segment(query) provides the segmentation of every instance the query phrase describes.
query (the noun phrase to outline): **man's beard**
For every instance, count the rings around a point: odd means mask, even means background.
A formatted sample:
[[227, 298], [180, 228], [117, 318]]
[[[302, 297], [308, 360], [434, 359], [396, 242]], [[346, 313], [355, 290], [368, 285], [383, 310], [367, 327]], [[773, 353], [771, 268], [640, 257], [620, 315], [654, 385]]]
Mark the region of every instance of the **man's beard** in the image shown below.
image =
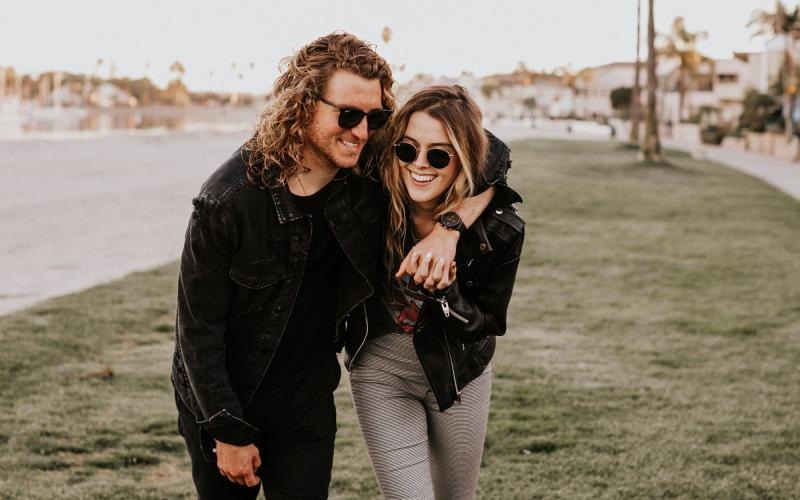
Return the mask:
[[[316, 139], [320, 136], [316, 130], [312, 130], [309, 135], [309, 139], [306, 143], [305, 147], [316, 157], [322, 159], [326, 164], [326, 168], [346, 168], [348, 169], [356, 167], [361, 156], [366, 146], [362, 147], [358, 157], [351, 161], [342, 162], [338, 162], [332, 148], [323, 147], [322, 144], [327, 144], [324, 142]], [[338, 138], [333, 138], [333, 143], [334, 147], [338, 142]]]

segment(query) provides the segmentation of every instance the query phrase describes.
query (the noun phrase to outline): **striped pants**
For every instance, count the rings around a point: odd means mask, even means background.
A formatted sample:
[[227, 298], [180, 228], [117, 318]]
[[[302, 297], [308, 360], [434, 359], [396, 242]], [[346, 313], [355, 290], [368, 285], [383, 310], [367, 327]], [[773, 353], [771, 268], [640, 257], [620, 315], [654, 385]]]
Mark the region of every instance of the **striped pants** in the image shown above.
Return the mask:
[[367, 341], [351, 368], [351, 387], [354, 405], [362, 432], [382, 494], [387, 499], [411, 499], [462, 500], [474, 498], [476, 489], [487, 425], [491, 388], [491, 367], [461, 391], [461, 401], [444, 412], [440, 411], [414, 349], [411, 337], [401, 334], [387, 334]]

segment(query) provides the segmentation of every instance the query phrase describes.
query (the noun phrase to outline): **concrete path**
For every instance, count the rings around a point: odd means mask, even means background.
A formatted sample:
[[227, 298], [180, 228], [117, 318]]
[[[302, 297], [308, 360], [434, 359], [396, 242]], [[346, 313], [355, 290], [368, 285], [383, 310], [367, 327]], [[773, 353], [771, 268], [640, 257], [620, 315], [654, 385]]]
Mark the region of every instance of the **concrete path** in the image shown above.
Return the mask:
[[684, 144], [664, 141], [664, 147], [685, 151], [692, 154], [735, 169], [760, 179], [788, 194], [796, 199], [800, 200], [800, 162], [791, 162], [770, 156], [706, 145], [695, 145], [689, 146]]

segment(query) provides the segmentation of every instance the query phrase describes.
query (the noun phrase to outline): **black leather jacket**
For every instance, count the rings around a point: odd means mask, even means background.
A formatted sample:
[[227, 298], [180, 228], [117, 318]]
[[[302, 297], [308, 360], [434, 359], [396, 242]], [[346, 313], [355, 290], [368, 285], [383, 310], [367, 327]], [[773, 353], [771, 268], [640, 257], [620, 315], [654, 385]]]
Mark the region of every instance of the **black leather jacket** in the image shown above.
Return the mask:
[[[212, 174], [193, 201], [194, 209], [187, 230], [180, 268], [176, 324], [176, 342], [172, 368], [172, 381], [177, 394], [210, 436], [226, 443], [242, 445], [253, 442], [258, 430], [243, 419], [244, 412], [266, 372], [290, 317], [303, 274], [311, 235], [311, 221], [295, 206], [286, 187], [263, 189], [246, 180], [246, 166], [241, 149]], [[366, 327], [365, 300], [374, 293], [384, 242], [386, 199], [378, 180], [343, 169], [335, 176], [325, 209], [333, 233], [346, 255], [348, 264], [340, 268], [338, 290], [320, 290], [320, 297], [336, 297], [336, 337], [330, 341], [341, 349], [345, 330], [357, 332]], [[494, 161], [486, 183], [504, 185], [509, 161], [507, 155], [500, 162]], [[502, 155], [506, 145], [492, 137], [493, 150]]]
[[[523, 201], [518, 194], [505, 186], [495, 197], [494, 201], [459, 240], [456, 257], [457, 279], [442, 296], [428, 298], [421, 308], [414, 333], [414, 346], [441, 410], [445, 410], [458, 400], [462, 389], [481, 374], [492, 359], [495, 349], [495, 337], [505, 334], [507, 310], [514, 284], [524, 238], [524, 222], [510, 203]], [[371, 303], [362, 310], [357, 310], [356, 324], [365, 323], [367, 328], [349, 329], [345, 344], [347, 355], [345, 365], [349, 369], [367, 339], [369, 322], [385, 324], [388, 318], [375, 316], [385, 314], [386, 308]], [[383, 300], [379, 293], [368, 301]]]

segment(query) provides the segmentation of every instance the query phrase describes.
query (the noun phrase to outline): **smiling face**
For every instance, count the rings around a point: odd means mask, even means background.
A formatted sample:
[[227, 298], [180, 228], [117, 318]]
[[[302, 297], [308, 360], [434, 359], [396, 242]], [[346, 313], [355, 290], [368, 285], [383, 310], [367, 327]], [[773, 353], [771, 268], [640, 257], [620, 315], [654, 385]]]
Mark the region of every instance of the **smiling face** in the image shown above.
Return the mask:
[[[329, 169], [354, 167], [367, 140], [373, 132], [368, 130], [366, 118], [362, 120], [357, 126], [351, 129], [343, 129], [338, 124], [339, 112], [337, 108], [318, 100], [308, 132], [308, 136], [303, 153], [304, 166], [312, 169], [317, 168]], [[328, 101], [339, 107], [352, 107], [367, 111], [382, 108], [382, 93], [379, 79], [368, 79], [351, 72], [339, 69], [333, 74], [327, 83], [323, 97]]]
[[[410, 143], [417, 147], [419, 151], [417, 159], [410, 163], [399, 162], [403, 183], [412, 202], [419, 208], [431, 210], [436, 207], [441, 196], [454, 182], [460, 170], [460, 166], [458, 157], [442, 122], [423, 111], [418, 111], [411, 115], [404, 135], [401, 141]], [[430, 148], [444, 149], [452, 154], [449, 164], [445, 168], [437, 169], [430, 166], [426, 157]]]

